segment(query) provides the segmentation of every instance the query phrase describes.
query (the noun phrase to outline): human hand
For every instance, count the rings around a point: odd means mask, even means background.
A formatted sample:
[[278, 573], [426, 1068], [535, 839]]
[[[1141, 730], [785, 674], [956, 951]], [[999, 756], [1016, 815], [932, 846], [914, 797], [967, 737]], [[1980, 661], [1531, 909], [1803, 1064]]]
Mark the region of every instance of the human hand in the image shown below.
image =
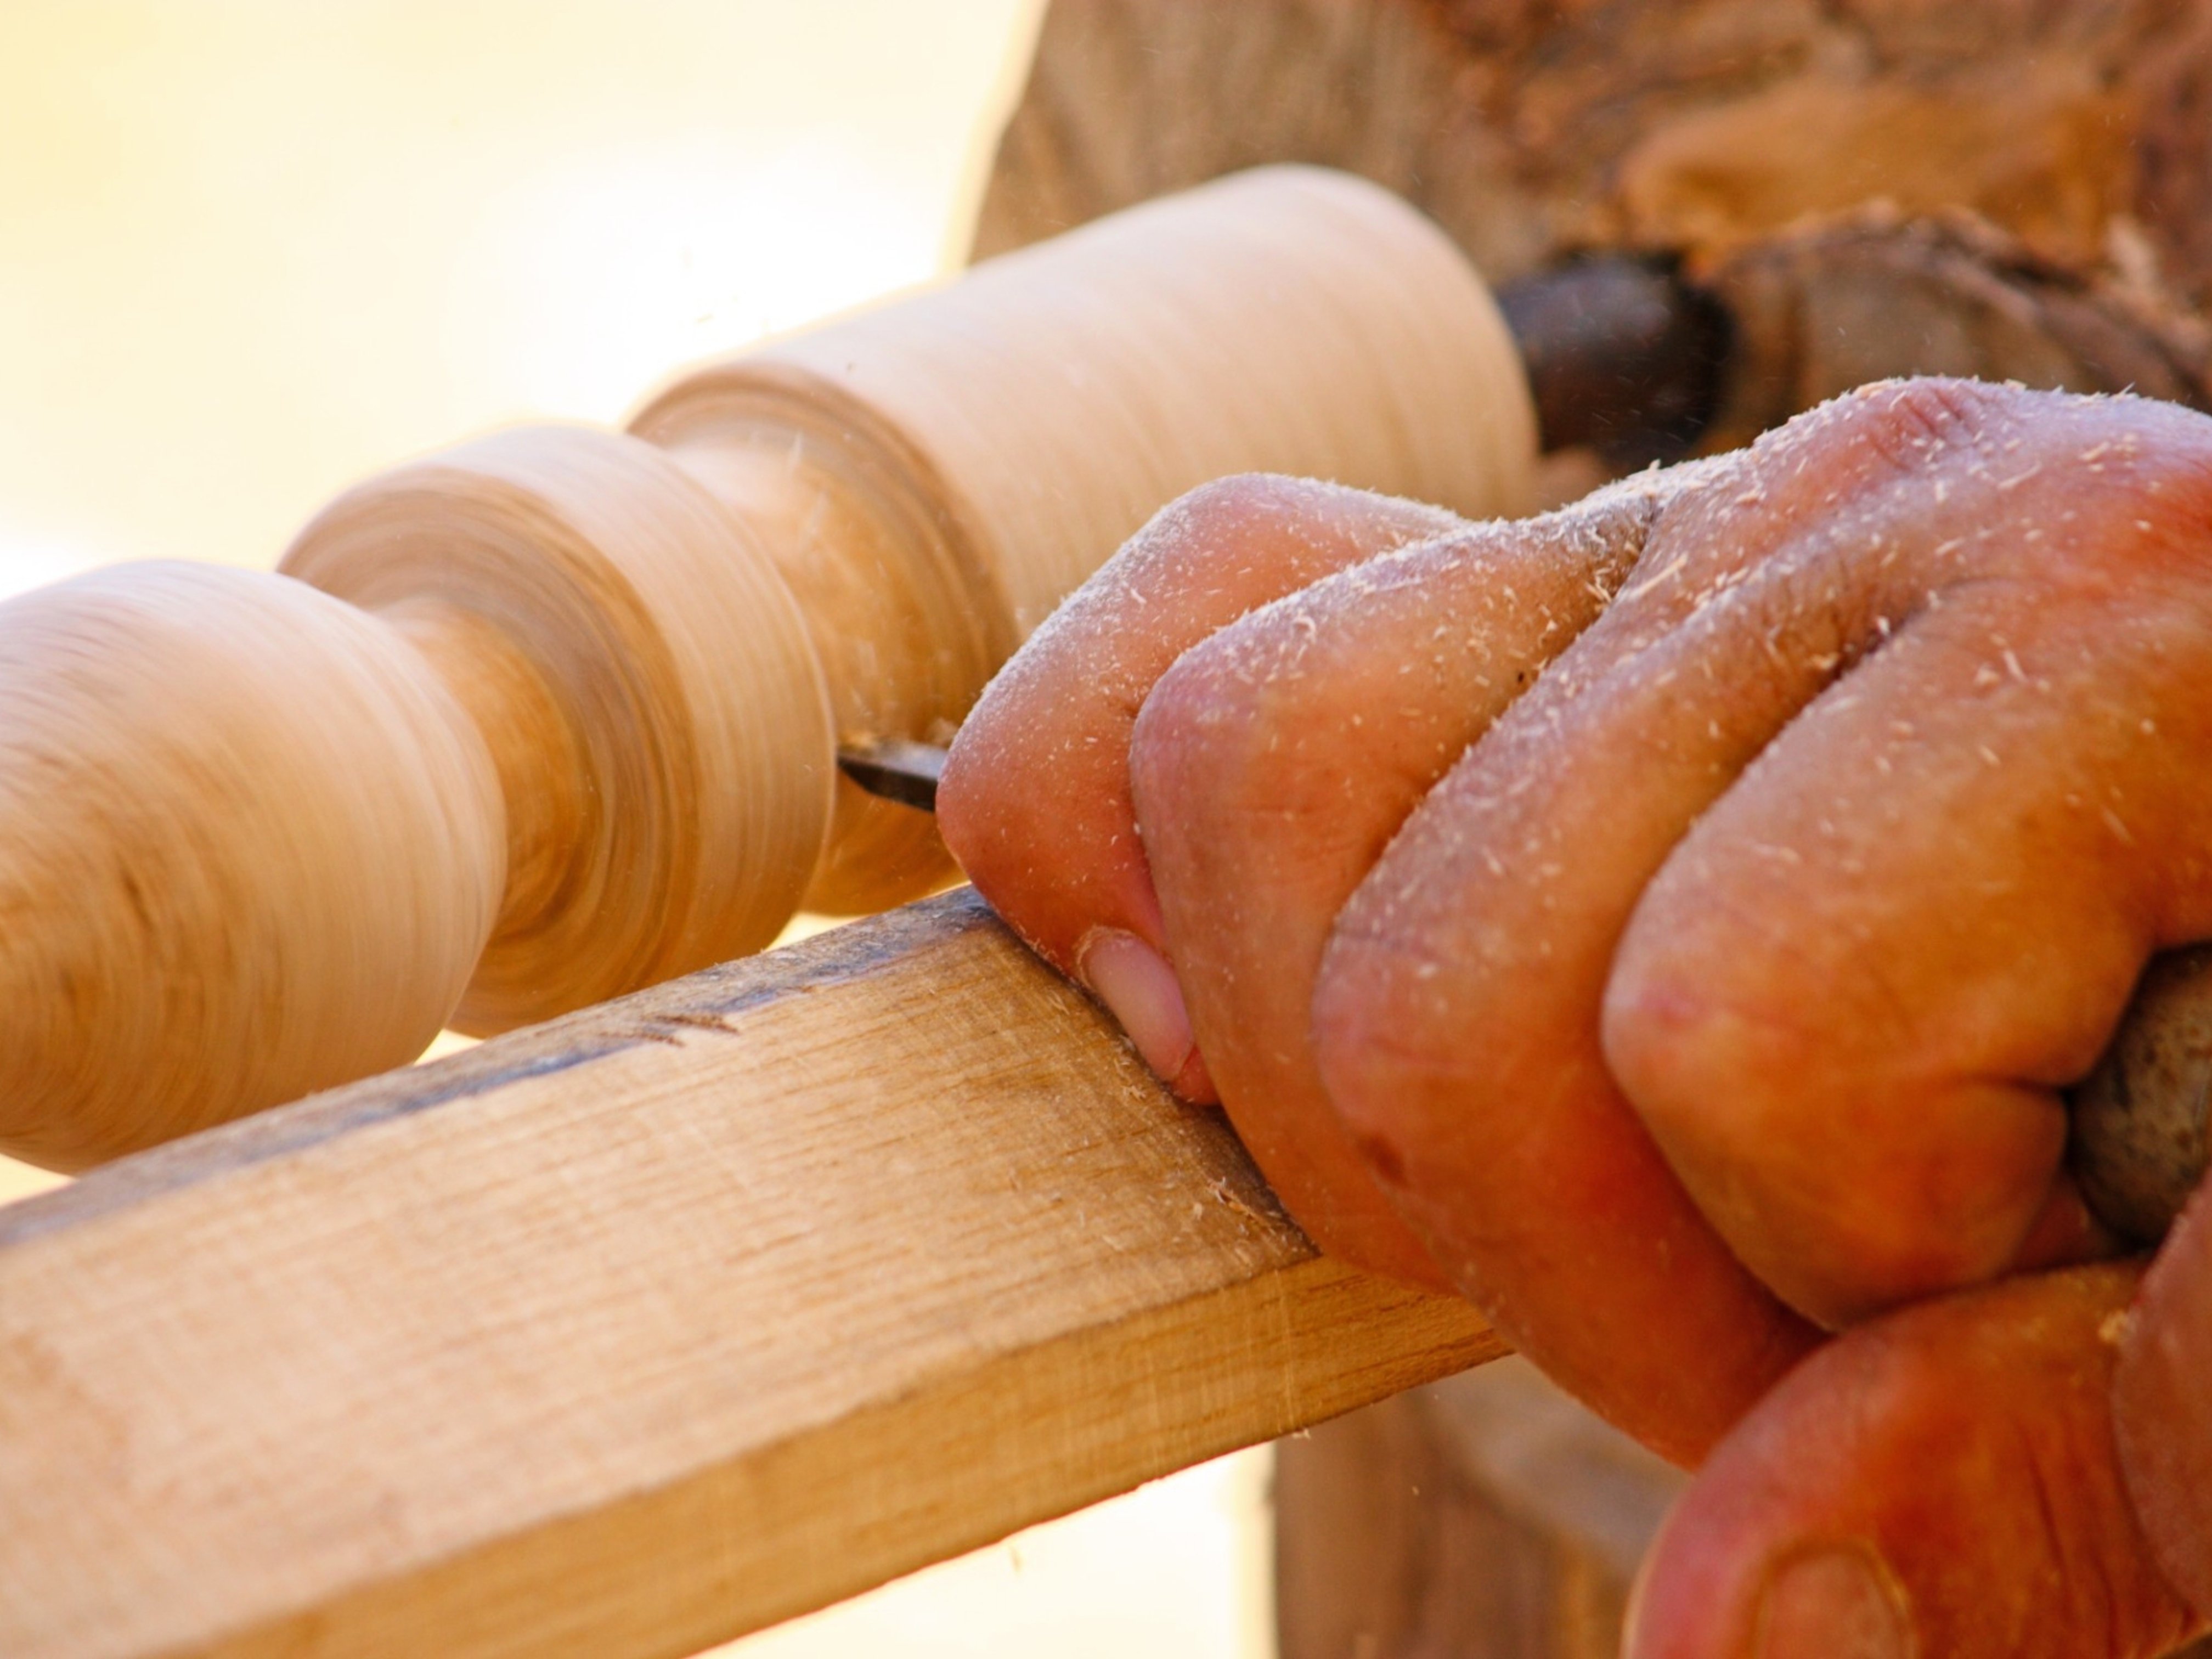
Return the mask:
[[[1797, 1619], [1833, 1652], [1838, 1617], [1910, 1621], [1927, 1651], [2155, 1652], [2195, 1620], [2172, 1586], [2208, 1595], [2212, 1424], [2185, 1383], [2212, 1322], [2185, 1224], [2124, 1344], [2130, 1268], [2091, 1268], [1968, 1289], [2105, 1249], [2063, 1172], [2060, 1085], [2087, 1068], [2149, 951], [2212, 932], [2212, 869], [2190, 834], [2205, 802], [2190, 763], [2212, 736], [2212, 425], [2176, 409], [1925, 381], [1869, 389], [1730, 457], [1632, 481], [1550, 520], [1486, 526], [1282, 479], [1224, 483], [1164, 514], [1042, 633], [979, 707], [947, 767], [940, 816], [955, 851], [1012, 926], [1102, 994], [1155, 1066], [1195, 1098], [1215, 1089], [1291, 1211], [1326, 1247], [1381, 1270], [1458, 1285], [1548, 1370], [1651, 1444], [1690, 1462], [1731, 1434], [1655, 1554], [1638, 1638], [1648, 1653], [1731, 1654]], [[1871, 1576], [1813, 1570], [1846, 1611], [1824, 1615], [1791, 1590], [1761, 1616], [1762, 1584], [1820, 1544], [1873, 1566]], [[1860, 1326], [1773, 1387], [1834, 1326]], [[2122, 1346], [2120, 1442], [2106, 1400]], [[1883, 1310], [1955, 1290], [1966, 1295], [1885, 1318]]]

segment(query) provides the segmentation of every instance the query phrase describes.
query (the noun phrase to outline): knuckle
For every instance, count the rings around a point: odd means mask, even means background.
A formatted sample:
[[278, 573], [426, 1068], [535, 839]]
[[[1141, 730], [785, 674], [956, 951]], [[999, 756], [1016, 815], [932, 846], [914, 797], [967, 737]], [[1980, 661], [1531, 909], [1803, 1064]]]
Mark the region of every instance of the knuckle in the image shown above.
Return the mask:
[[994, 781], [1006, 776], [1008, 769], [994, 764], [993, 758], [979, 758], [978, 751], [993, 749], [988, 734], [980, 732], [949, 753], [940, 781], [936, 805], [937, 825], [944, 842], [972, 880], [995, 875], [995, 856], [1000, 850], [1006, 818], [1012, 813], [1018, 799]]
[[1323, 957], [1312, 998], [1310, 1042], [1316, 1069], [1355, 1150], [1376, 1176], [1388, 1186], [1403, 1188], [1407, 1180], [1407, 1157], [1392, 1105], [1406, 1098], [1416, 1064], [1413, 1046], [1418, 1040], [1410, 1025], [1394, 951], [1377, 941], [1339, 934]]
[[1287, 827], [1313, 816], [1340, 813], [1354, 785], [1334, 734], [1334, 723], [1315, 719], [1315, 678], [1300, 671], [1315, 629], [1294, 606], [1254, 612], [1184, 653], [1152, 688], [1137, 717], [1131, 752], [1131, 776], [1139, 801], [1176, 802], [1178, 811], [1243, 819], [1263, 817]]
[[1333, 487], [1279, 474], [1248, 472], [1224, 476], [1195, 487], [1164, 507], [1140, 534], [1140, 541], [1156, 547], [1164, 545], [1183, 553], [1212, 550], [1225, 540], [1233, 542], [1247, 534], [1263, 532], [1295, 517], [1312, 499]]
[[1050, 818], [1050, 806], [1022, 781], [1051, 767], [1071, 735], [1059, 689], [1066, 678], [1062, 664], [1042, 655], [1018, 662], [990, 689], [961, 726], [947, 754], [938, 791], [935, 811], [938, 829], [950, 848], [972, 877], [979, 879], [997, 855], [1021, 847]]
[[1803, 418], [1802, 441], [1816, 453], [1864, 455], [1895, 471], [1916, 471], [1953, 447], [1972, 444], [1998, 425], [2022, 413], [2033, 395], [2016, 388], [1940, 376], [1872, 383], [1834, 400]]
[[1155, 684], [1138, 713], [1131, 747], [1131, 781], [1139, 802], [1172, 799], [1186, 807], [1240, 787], [1248, 788], [1255, 757], [1265, 750], [1258, 714], [1227, 662], [1217, 635], [1185, 653]]
[[1837, 1131], [1861, 1085], [1856, 1045], [1833, 1030], [1807, 1023], [1804, 1011], [1824, 1006], [1820, 996], [1804, 996], [1807, 979], [1755, 927], [1698, 927], [1688, 941], [1654, 940], [1655, 929], [1633, 928], [1617, 957], [1599, 1009], [1601, 1052], [1612, 1078], [1701, 1211], [1751, 1270], [1800, 1310], [1832, 1326], [1850, 1322], [1899, 1275], [1925, 1273], [1924, 1243], [1893, 1234], [1880, 1202], [1869, 1227], [1869, 1200], [1882, 1184], [1878, 1156]]
[[[1491, 996], [1497, 988], [1463, 961], [1443, 961], [1416, 919], [1381, 915], [1355, 900], [1340, 917], [1322, 959], [1309, 1006], [1310, 1050], [1337, 1116], [1371, 1171], [1387, 1185], [1402, 1189], [1413, 1184], [1425, 1149], [1454, 1140], [1490, 1100], [1491, 1046], [1474, 1035], [1492, 1026]], [[1441, 1102], [1451, 1103], [1444, 1118], [1435, 1115]]]
[[1756, 1042], [1727, 981], [1727, 969], [1674, 951], [1628, 948], [1617, 962], [1605, 990], [1600, 1011], [1601, 1048], [1608, 1070], [1648, 1127], [1671, 1152], [1693, 1147], [1701, 1160], [1737, 1155], [1758, 1139], [1772, 1086], [1774, 1043]]
[[[1603, 996], [1600, 1037], [1608, 1072], [1703, 1212], [1749, 1268], [1796, 1309], [1835, 1328], [1898, 1301], [1981, 1280], [2003, 1263], [2014, 1239], [2000, 1211], [2007, 1190], [1952, 1189], [1984, 1162], [1960, 1146], [1910, 1055], [1883, 1038], [1888, 1023], [1820, 994], [1824, 981], [1746, 925], [1705, 933], [1685, 949], [1626, 941]], [[1908, 1097], [1924, 1100], [1934, 1126], [1926, 1152], [1899, 1139], [1895, 1109]]]
[[1991, 424], [2025, 413], [2037, 396], [2021, 387], [1945, 377], [1919, 377], [1871, 387], [1861, 405], [1863, 429], [1870, 439], [1943, 441], [1978, 434]]
[[1746, 916], [1725, 885], [1727, 866], [1714, 870], [1686, 848], [1645, 896], [1616, 951], [1600, 1008], [1600, 1042], [1609, 1069], [1641, 1111], [1711, 1133], [1722, 1131], [1698, 1103], [1722, 1098], [1748, 1112], [1804, 1073], [1806, 1035], [1775, 1000], [1800, 978], [1787, 942], [1755, 915]]

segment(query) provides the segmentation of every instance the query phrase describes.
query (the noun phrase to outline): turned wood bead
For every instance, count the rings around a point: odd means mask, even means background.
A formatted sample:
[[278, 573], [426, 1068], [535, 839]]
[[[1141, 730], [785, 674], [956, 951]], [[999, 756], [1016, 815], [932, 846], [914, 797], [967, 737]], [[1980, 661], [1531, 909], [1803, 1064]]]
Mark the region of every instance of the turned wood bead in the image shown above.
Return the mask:
[[434, 1035], [466, 987], [504, 884], [504, 815], [492, 758], [477, 732], [420, 657], [377, 621], [295, 580], [234, 569], [156, 562], [93, 573], [9, 602], [0, 640], [0, 799], [9, 810], [0, 854], [0, 1001], [9, 1010], [9, 1040], [0, 1050], [0, 1144], [14, 1155], [70, 1170], [337, 1081], [405, 1063]]
[[493, 755], [508, 808], [509, 890], [454, 1023], [485, 1033], [550, 1017], [766, 945], [795, 910], [826, 834], [835, 750], [821, 675], [797, 606], [745, 526], [652, 446], [617, 434], [548, 427], [496, 434], [371, 479], [339, 497], [301, 533], [280, 568], [377, 616], [423, 644]]

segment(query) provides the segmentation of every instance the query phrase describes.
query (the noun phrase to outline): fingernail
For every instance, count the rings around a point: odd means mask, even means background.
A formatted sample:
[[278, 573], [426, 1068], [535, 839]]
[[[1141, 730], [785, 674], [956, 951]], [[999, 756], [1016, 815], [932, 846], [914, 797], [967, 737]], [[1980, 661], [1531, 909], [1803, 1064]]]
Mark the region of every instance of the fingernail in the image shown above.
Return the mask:
[[1758, 1659], [1911, 1659], [1914, 1645], [1901, 1588], [1877, 1555], [1864, 1547], [1832, 1547], [1788, 1560], [1769, 1579], [1758, 1609]]
[[1148, 1066], [1164, 1080], [1176, 1083], [1193, 1058], [1195, 1043], [1187, 1008], [1177, 981], [1165, 960], [1143, 940], [1123, 930], [1096, 929], [1082, 944], [1076, 963], [1079, 975], [1121, 1025]]

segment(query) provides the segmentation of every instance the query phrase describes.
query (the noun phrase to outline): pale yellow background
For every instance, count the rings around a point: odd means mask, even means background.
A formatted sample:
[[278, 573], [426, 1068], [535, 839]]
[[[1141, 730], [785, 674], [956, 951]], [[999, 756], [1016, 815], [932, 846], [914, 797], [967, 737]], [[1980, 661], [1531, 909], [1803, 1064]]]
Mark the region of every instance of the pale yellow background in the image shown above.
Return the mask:
[[[547, 416], [611, 422], [678, 365], [933, 275], [964, 248], [988, 151], [1034, 38], [1034, 0], [0, 0], [0, 593], [117, 560], [171, 556], [267, 566], [319, 501], [362, 472], [497, 423]], [[1268, 1650], [1262, 1454], [1212, 1465], [740, 1646], [753, 1659], [998, 1659], [998, 1656], [1256, 1659]], [[0, 1201], [44, 1180], [0, 1159]]]

